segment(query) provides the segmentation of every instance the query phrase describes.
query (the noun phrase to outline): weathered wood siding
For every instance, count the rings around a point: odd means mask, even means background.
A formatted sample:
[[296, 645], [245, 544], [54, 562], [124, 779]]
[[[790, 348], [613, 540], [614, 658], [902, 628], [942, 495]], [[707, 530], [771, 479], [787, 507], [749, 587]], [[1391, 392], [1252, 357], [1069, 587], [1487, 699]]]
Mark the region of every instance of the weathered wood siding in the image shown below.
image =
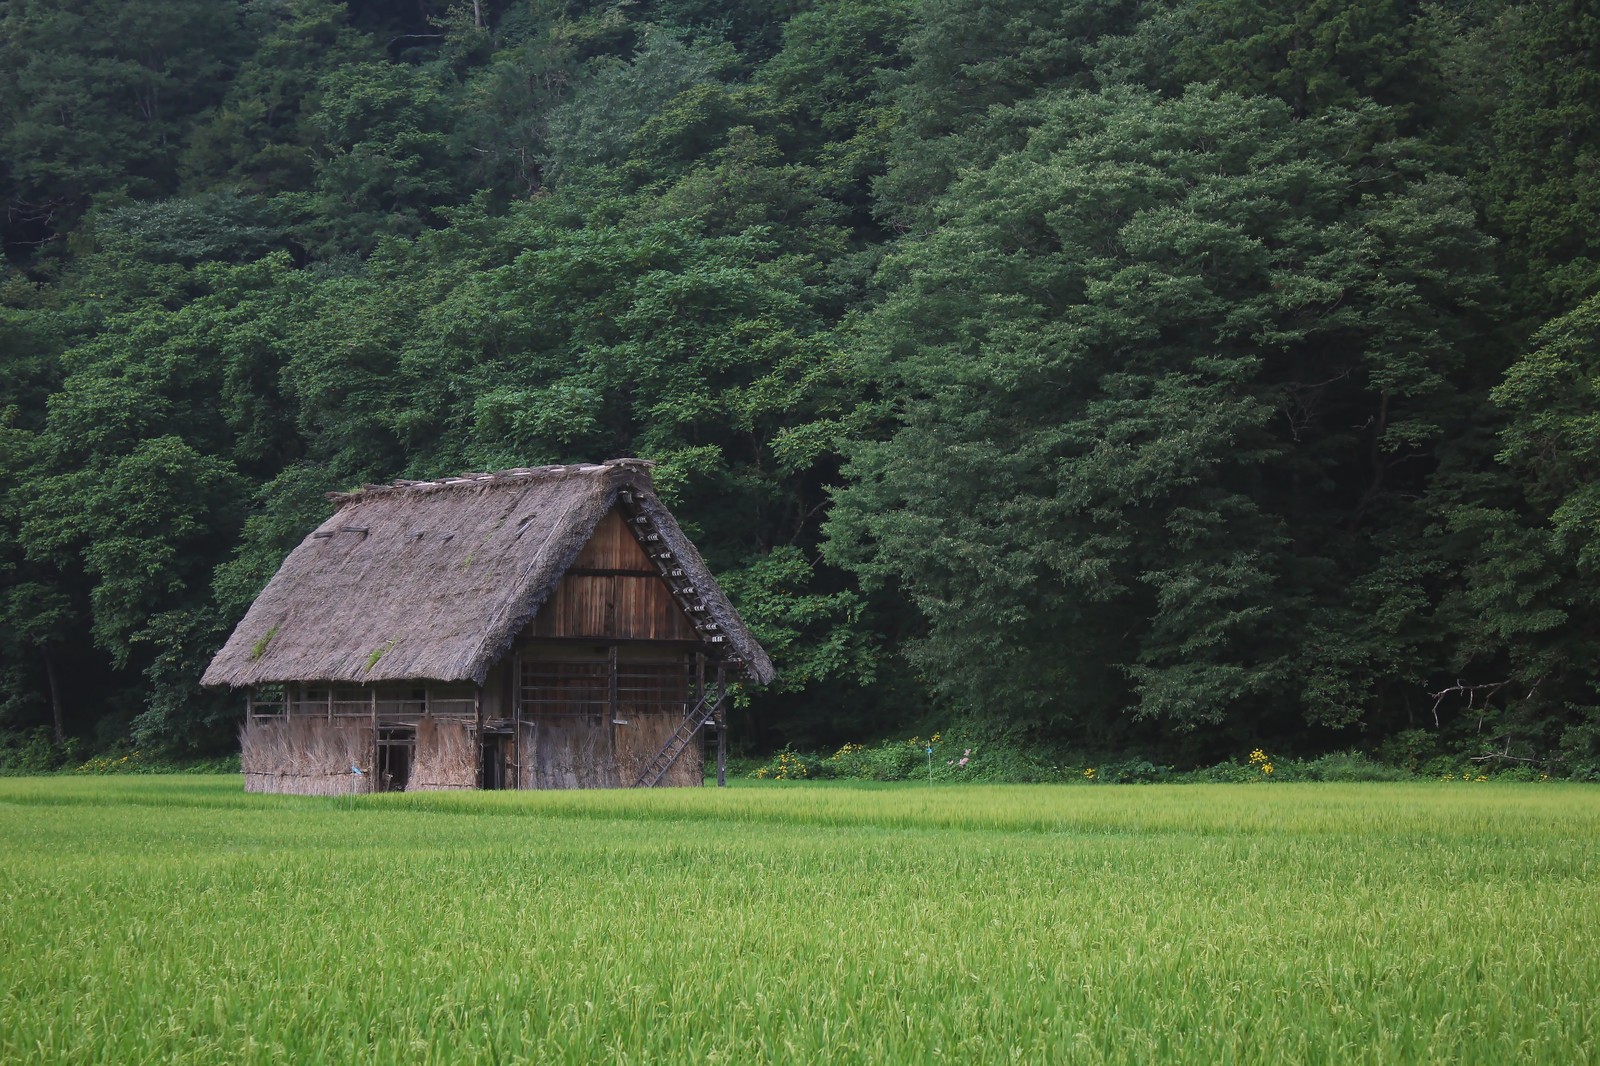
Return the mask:
[[570, 638], [593, 637], [616, 639], [695, 641], [699, 636], [692, 622], [674, 600], [668, 585], [656, 572], [619, 511], [614, 509], [603, 519], [580, 556], [536, 616], [526, 635], [535, 638]]
[[[616, 762], [619, 776], [626, 785], [634, 784], [647, 763], [656, 756], [683, 719], [683, 715], [634, 713], [628, 718], [625, 726], [620, 725], [615, 728]], [[703, 784], [704, 766], [704, 743], [697, 738], [683, 752], [659, 784], [663, 786], [697, 787]]]
[[[655, 756], [682, 720], [681, 716], [653, 714], [633, 716], [627, 725], [606, 729], [603, 719], [588, 716], [526, 720], [522, 724], [523, 774], [518, 786], [527, 789], [632, 787], [647, 762]], [[699, 786], [703, 783], [704, 763], [703, 745], [697, 741], [686, 749], [660, 784], [664, 786]]]
[[[562, 643], [529, 643], [519, 649], [523, 758], [523, 788], [630, 787], [684, 718], [693, 697], [693, 652], [672, 646], [627, 644], [616, 647]], [[699, 785], [703, 769], [703, 755], [697, 742], [679, 758], [663, 785]]]
[[602, 716], [547, 716], [525, 721], [521, 724], [522, 776], [519, 787], [526, 789], [586, 788], [617, 787], [634, 783], [619, 780], [610, 750], [611, 732]]
[[481, 698], [482, 714], [485, 719], [508, 718], [512, 715], [512, 658], [508, 656], [491, 666], [486, 678]]

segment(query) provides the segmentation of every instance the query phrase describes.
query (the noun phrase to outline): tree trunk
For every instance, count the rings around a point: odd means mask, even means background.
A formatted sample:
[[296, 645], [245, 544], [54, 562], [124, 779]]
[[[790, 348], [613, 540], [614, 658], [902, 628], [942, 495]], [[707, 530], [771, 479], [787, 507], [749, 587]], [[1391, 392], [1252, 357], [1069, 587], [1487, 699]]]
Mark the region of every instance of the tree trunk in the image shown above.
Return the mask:
[[47, 645], [41, 645], [41, 653], [43, 657], [52, 708], [54, 737], [56, 744], [64, 744], [66, 739], [65, 735], [60, 692], [54, 667]]

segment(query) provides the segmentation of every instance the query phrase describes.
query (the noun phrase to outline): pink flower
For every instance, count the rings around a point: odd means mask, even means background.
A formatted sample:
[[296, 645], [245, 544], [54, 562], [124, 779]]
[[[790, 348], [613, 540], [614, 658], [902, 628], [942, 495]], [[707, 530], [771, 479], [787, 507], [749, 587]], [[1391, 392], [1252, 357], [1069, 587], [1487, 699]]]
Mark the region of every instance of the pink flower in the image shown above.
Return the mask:
[[972, 749], [969, 748], [964, 751], [963, 756], [964, 758], [970, 756]]
[[965, 766], [969, 760], [966, 757], [963, 757], [957, 765], [960, 766]]

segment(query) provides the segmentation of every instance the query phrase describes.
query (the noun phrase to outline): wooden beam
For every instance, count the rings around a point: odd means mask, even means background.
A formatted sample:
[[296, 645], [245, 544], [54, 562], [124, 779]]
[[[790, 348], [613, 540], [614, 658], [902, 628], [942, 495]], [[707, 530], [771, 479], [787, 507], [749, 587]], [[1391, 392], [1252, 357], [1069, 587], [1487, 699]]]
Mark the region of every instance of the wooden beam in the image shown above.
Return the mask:
[[660, 576], [655, 570], [620, 569], [613, 568], [572, 567], [565, 572], [565, 576], [604, 576], [627, 577], [656, 579]]

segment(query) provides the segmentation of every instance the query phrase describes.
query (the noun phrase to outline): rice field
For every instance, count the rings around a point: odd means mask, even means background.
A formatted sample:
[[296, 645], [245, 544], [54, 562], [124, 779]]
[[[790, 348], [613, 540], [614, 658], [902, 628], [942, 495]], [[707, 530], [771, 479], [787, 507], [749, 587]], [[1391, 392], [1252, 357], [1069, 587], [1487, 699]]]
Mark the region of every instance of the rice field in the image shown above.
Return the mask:
[[344, 799], [245, 795], [235, 778], [0, 779], [0, 1061], [81, 1063], [1008, 1062], [1600, 1063], [1600, 788], [1557, 784], [1071, 786], [780, 786], [643, 792], [384, 795]]

